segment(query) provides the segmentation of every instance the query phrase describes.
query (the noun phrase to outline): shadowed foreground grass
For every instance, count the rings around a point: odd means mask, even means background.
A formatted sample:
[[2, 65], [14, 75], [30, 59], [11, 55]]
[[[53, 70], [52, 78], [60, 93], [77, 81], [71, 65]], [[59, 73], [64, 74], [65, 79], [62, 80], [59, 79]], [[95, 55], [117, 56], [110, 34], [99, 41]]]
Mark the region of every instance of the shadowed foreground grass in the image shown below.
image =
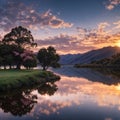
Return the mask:
[[0, 70], [0, 91], [6, 91], [10, 90], [17, 89], [28, 86], [31, 86], [36, 84], [40, 84], [51, 81], [58, 80], [60, 79], [60, 77], [56, 75], [49, 71], [32, 70]]

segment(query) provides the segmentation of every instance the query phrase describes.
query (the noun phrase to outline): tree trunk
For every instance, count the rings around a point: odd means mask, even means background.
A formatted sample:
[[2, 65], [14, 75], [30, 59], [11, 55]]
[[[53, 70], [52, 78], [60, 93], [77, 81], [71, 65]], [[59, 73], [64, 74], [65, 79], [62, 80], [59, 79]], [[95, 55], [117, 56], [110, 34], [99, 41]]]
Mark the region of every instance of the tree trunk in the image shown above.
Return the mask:
[[21, 65], [19, 64], [18, 63], [16, 69], [21, 69]]
[[45, 65], [44, 67], [43, 65], [43, 71], [47, 70], [46, 69]]
[[6, 69], [6, 65], [4, 65], [4, 69]]
[[12, 67], [13, 66], [9, 65], [9, 69], [12, 69]]

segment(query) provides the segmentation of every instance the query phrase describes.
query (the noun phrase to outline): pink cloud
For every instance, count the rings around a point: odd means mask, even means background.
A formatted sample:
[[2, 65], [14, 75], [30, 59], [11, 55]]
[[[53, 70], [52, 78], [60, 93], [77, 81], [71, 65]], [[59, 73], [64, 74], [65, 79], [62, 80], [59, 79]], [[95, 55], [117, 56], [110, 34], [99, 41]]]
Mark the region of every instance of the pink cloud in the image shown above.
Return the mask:
[[23, 3], [19, 1], [11, 1], [11, 0], [4, 6], [5, 7], [0, 9], [0, 27], [4, 29], [6, 31], [7, 31], [12, 28], [16, 26], [21, 25], [25, 27], [29, 27], [28, 28], [36, 30], [42, 28], [46, 27], [55, 28], [53, 29], [58, 28], [63, 28], [72, 27], [73, 25], [74, 24], [65, 21], [55, 15], [54, 16], [51, 10], [46, 10], [48, 11], [42, 12], [38, 11], [38, 8], [33, 7], [32, 5], [28, 6]]
[[120, 20], [113, 23], [114, 24], [116, 29], [120, 29]]
[[120, 34], [117, 30], [117, 32], [114, 32], [118, 29], [119, 25], [119, 21], [115, 24], [114, 22], [111, 26], [108, 22], [105, 22], [99, 23], [95, 29], [88, 29], [80, 27], [77, 27], [77, 33], [73, 35], [69, 34], [61, 34], [57, 36], [49, 37], [44, 39], [40, 39], [36, 41], [38, 44], [38, 49], [40, 49], [42, 47], [48, 47], [50, 45], [55, 47], [60, 54], [75, 53], [87, 52], [87, 51], [100, 48], [103, 47], [112, 45], [113, 46], [117, 45], [118, 41], [120, 41]]
[[106, 6], [105, 5], [106, 9], [111, 10], [113, 9], [120, 4], [120, 0], [108, 0], [108, 2]]

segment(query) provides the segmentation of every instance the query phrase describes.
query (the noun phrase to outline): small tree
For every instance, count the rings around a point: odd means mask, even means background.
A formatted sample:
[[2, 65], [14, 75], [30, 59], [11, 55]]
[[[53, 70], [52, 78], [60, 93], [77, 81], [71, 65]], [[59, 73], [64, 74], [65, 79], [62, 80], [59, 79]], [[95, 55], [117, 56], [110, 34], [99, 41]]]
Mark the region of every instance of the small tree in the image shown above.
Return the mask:
[[17, 48], [13, 51], [15, 63], [17, 69], [20, 69], [22, 64], [22, 60], [23, 62], [21, 55], [24, 51], [24, 49], [20, 47], [15, 47]]
[[33, 59], [27, 59], [23, 62], [23, 66], [27, 68], [25, 69], [30, 69], [37, 66], [37, 61], [34, 57]]
[[21, 54], [21, 56], [23, 60], [23, 66], [27, 68], [28, 69], [30, 69], [37, 66], [37, 61], [36, 57], [33, 53], [32, 51], [25, 50], [23, 54]]
[[47, 49], [45, 48], [40, 49], [37, 55], [37, 57], [41, 66], [43, 67], [43, 70], [47, 70], [49, 66], [50, 67], [51, 66], [52, 68], [53, 64], [58, 64], [58, 62], [60, 58], [58, 54], [56, 52], [55, 48], [51, 46], [50, 45]]

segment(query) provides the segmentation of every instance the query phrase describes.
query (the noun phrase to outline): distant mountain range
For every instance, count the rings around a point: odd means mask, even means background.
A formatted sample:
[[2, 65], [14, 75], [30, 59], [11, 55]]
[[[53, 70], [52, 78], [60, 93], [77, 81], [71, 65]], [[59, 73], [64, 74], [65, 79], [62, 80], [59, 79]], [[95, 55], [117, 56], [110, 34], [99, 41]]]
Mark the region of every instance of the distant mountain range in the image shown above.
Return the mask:
[[61, 55], [60, 63], [63, 64], [77, 64], [90, 63], [91, 61], [100, 60], [101, 59], [110, 57], [115, 54], [120, 53], [120, 47], [114, 47], [108, 46], [110, 47], [106, 47], [99, 49], [90, 51], [83, 54], [71, 54]]

